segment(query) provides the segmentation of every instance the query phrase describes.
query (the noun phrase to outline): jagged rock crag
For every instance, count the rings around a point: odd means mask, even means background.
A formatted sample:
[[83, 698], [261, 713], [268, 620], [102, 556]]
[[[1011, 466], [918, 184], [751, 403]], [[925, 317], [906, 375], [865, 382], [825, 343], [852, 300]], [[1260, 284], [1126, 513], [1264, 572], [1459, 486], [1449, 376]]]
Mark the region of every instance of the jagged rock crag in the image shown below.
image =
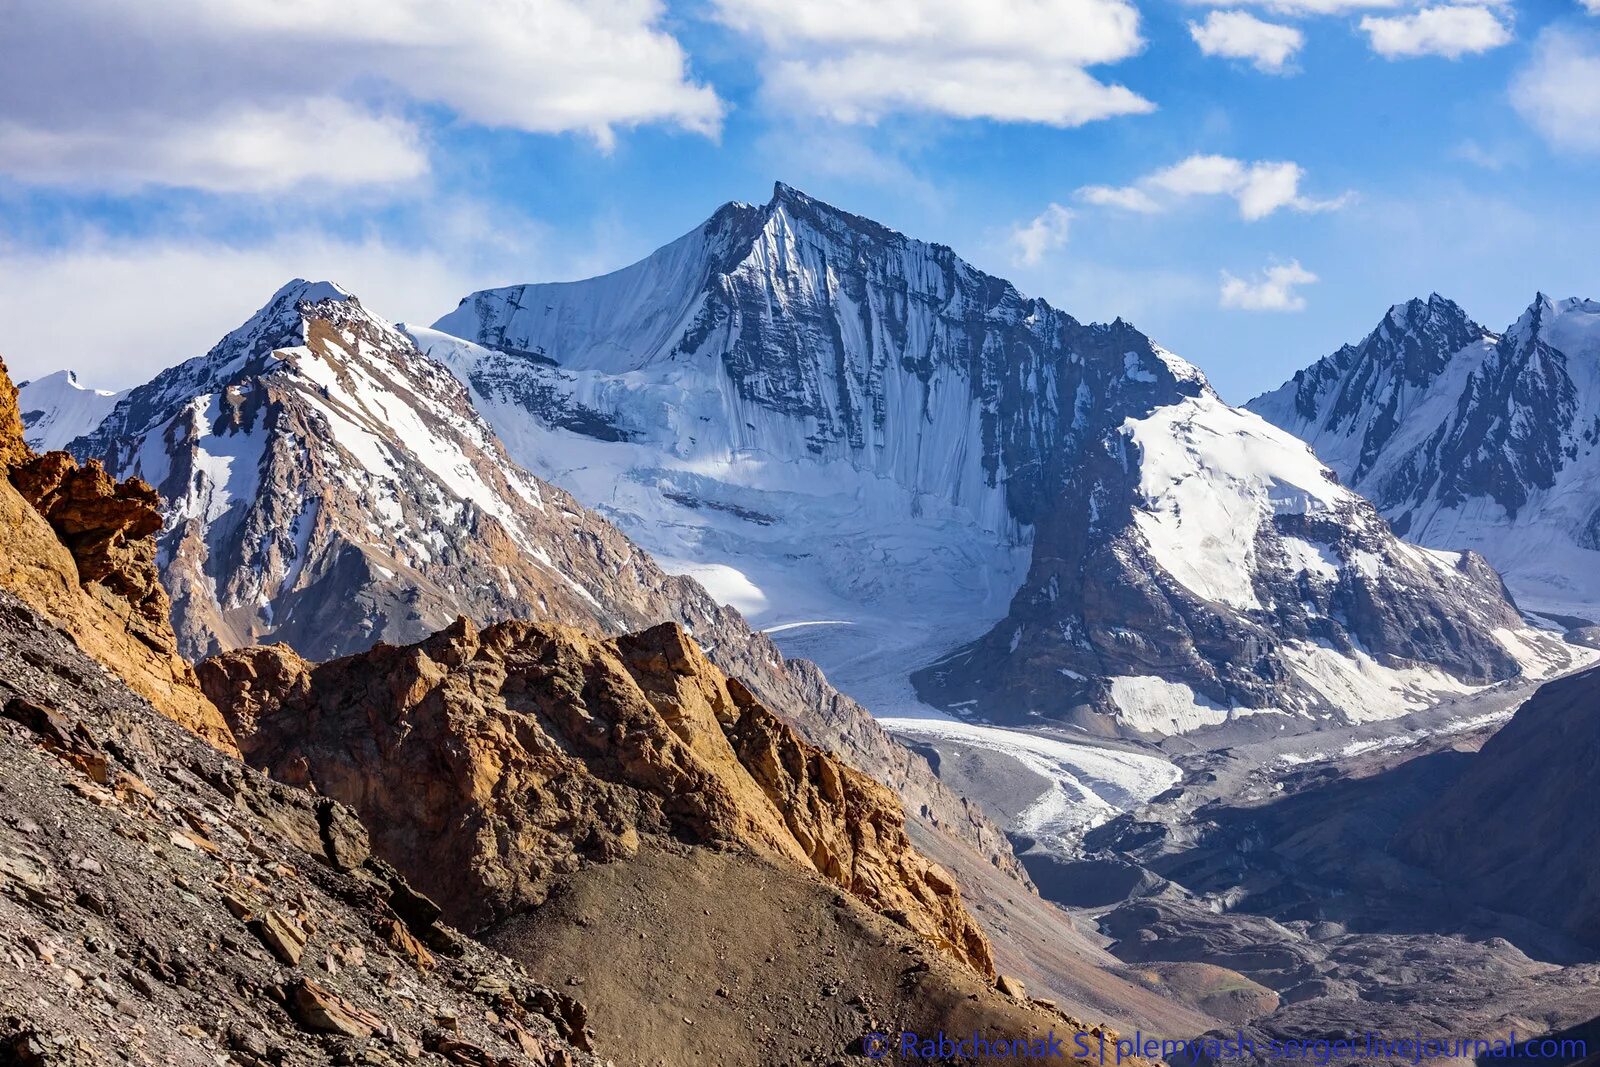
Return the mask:
[[1424, 544], [1475, 549], [1502, 573], [1520, 605], [1571, 625], [1600, 617], [1600, 508], [1592, 492], [1600, 466], [1600, 384], [1593, 371], [1600, 353], [1600, 301], [1579, 299], [1555, 300], [1541, 293], [1505, 331], [1496, 334], [1473, 320], [1461, 306], [1437, 294], [1395, 305], [1363, 341], [1343, 347], [1295, 374], [1291, 381], [1250, 401], [1249, 408], [1307, 441], [1346, 482], [1372, 500], [1401, 535]]
[[155, 562], [154, 534], [162, 527], [154, 491], [138, 478], [117, 482], [95, 461], [84, 465], [64, 451], [35, 456], [23, 440], [15, 390], [0, 361], [0, 451], [5, 477], [0, 479], [0, 583], [64, 627], [85, 650], [105, 664], [164, 713], [226, 751], [235, 751], [227, 726], [214, 706], [199, 692], [191, 665], [180, 656]]
[[545, 1067], [594, 1065], [581, 1004], [534, 981], [521, 967], [438, 924], [438, 910], [370, 851], [357, 817], [333, 802], [268, 780], [168, 720], [82, 651], [42, 613], [0, 590], [0, 885], [0, 1063], [75, 1067], [116, 1062], [181, 1067], [414, 1063]]
[[201, 665], [202, 684], [228, 715], [247, 758], [276, 776], [350, 803], [373, 830], [376, 848], [440, 903], [452, 919], [474, 929], [487, 926], [543, 901], [555, 882], [584, 863], [627, 858], [649, 835], [681, 837], [698, 844], [740, 848], [820, 875], [986, 974], [993, 972], [990, 950], [949, 875], [911, 848], [896, 798], [872, 780], [805, 742], [738, 682], [727, 679], [674, 624], [604, 642], [567, 627], [509, 621], [478, 630], [465, 620], [425, 641], [405, 648], [385, 646], [316, 667], [282, 646], [228, 652]]

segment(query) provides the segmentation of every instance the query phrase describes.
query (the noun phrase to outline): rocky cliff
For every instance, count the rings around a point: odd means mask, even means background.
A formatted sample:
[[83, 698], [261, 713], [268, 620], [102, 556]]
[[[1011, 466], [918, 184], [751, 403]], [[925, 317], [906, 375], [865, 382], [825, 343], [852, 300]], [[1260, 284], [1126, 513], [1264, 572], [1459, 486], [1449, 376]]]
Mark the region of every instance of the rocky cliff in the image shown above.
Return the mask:
[[248, 759], [280, 778], [351, 804], [372, 829], [377, 849], [444, 906], [451, 920], [480, 929], [544, 901], [558, 879], [588, 864], [634, 856], [645, 837], [677, 837], [708, 846], [740, 848], [820, 875], [986, 974], [993, 970], [988, 943], [963, 906], [952, 878], [911, 848], [898, 802], [886, 789], [801, 739], [742, 685], [720, 673], [678, 627], [671, 624], [605, 642], [565, 627], [507, 621], [480, 631], [461, 619], [453, 627], [411, 647], [380, 646], [360, 655], [313, 667], [283, 646], [228, 652], [201, 665], [202, 684], [228, 715]]
[[98, 463], [81, 464], [64, 451], [35, 456], [23, 440], [15, 391], [0, 362], [0, 457], [6, 477], [0, 479], [0, 586], [23, 599], [71, 633], [80, 646], [113, 671], [161, 711], [226, 751], [234, 751], [230, 733], [216, 708], [199, 692], [191, 666], [181, 655], [168, 615], [168, 600], [157, 575], [155, 535], [162, 523], [153, 489], [137, 478], [115, 482]]
[[0, 1062], [37, 1067], [81, 1067], [115, 1062], [200, 1067], [342, 1063], [570, 1067], [593, 1064], [582, 1005], [532, 979], [523, 968], [437, 923], [437, 910], [371, 853], [356, 816], [331, 801], [270, 781], [173, 724], [82, 650], [50, 617], [0, 590], [0, 848], [0, 1042]]

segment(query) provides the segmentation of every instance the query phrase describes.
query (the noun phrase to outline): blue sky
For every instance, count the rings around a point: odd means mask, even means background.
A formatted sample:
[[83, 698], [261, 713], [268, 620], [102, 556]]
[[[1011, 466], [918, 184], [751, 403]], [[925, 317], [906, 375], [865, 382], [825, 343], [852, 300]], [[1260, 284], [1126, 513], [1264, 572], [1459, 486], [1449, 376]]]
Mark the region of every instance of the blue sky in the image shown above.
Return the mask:
[[168, 0], [149, 6], [106, 0], [21, 1], [0, 14], [0, 346], [19, 379], [72, 365], [93, 383], [123, 387], [204, 349], [291, 275], [336, 278], [389, 318], [431, 321], [474, 287], [591, 275], [624, 265], [698, 224], [726, 199], [765, 200], [775, 179], [957, 252], [1085, 320], [1123, 316], [1205, 369], [1224, 396], [1237, 403], [1374, 325], [1391, 302], [1439, 290], [1494, 329], [1509, 323], [1535, 294], [1600, 296], [1600, 17], [1579, 0], [1276, 0], [1218, 5], [1177, 0], [883, 0], [869, 8], [841, 1], [713, 0], [664, 5], [645, 0], [489, 0], [450, 6], [418, 0], [354, 0], [334, 8], [307, 0]]

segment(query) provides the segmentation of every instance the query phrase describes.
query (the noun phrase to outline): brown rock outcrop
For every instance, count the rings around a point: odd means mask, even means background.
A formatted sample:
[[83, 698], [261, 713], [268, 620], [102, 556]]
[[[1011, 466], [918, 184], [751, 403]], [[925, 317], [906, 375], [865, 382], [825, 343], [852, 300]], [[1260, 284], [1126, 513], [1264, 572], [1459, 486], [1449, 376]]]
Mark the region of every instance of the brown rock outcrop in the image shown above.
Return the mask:
[[29, 458], [31, 452], [24, 440], [24, 431], [17, 399], [18, 393], [7, 372], [3, 358], [0, 358], [0, 467], [8, 468]]
[[199, 689], [191, 665], [180, 656], [168, 615], [170, 605], [158, 577], [155, 536], [162, 524], [155, 492], [138, 478], [116, 483], [96, 461], [84, 466], [64, 451], [34, 456], [23, 440], [13, 387], [0, 361], [0, 455], [6, 477], [0, 480], [0, 588], [7, 589], [62, 626], [89, 654], [116, 673], [160, 711], [230, 754], [238, 752], [223, 717]]
[[167, 1067], [279, 1067], [332, 1063], [596, 1067], [583, 1006], [539, 983], [524, 968], [439, 924], [393, 869], [373, 856], [356, 816], [332, 802], [271, 781], [211, 747], [163, 716], [93, 661], [42, 613], [0, 590], [0, 888], [0, 1063], [53, 1065], [161, 1064]]
[[248, 760], [282, 780], [310, 787], [354, 807], [372, 832], [374, 847], [464, 926], [479, 929], [543, 901], [560, 879], [590, 862], [630, 857], [648, 834], [749, 851], [820, 875], [985, 974], [993, 974], [989, 946], [949, 875], [910, 846], [899, 800], [884, 787], [806, 742], [739, 683], [726, 678], [676, 624], [606, 641], [557, 625], [507, 621], [480, 631], [463, 618], [452, 627], [410, 647], [387, 646], [316, 667], [281, 645], [226, 653], [200, 665], [201, 684], [227, 715]]

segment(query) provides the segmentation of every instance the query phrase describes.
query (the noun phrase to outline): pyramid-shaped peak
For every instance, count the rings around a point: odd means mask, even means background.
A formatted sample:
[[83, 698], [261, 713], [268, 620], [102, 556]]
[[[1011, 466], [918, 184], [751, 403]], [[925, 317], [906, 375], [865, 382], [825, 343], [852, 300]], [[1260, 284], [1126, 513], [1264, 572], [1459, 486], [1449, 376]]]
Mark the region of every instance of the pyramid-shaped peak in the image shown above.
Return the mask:
[[1470, 322], [1470, 318], [1462, 307], [1454, 301], [1435, 292], [1431, 292], [1426, 298], [1414, 298], [1403, 303], [1392, 305], [1388, 312], [1388, 317], [1398, 323], [1420, 324], [1431, 321], [1460, 322]]
[[348, 290], [336, 283], [328, 280], [310, 280], [302, 278], [295, 278], [286, 283], [277, 290], [268, 302], [268, 306], [284, 304], [297, 305], [331, 300], [360, 303]]

